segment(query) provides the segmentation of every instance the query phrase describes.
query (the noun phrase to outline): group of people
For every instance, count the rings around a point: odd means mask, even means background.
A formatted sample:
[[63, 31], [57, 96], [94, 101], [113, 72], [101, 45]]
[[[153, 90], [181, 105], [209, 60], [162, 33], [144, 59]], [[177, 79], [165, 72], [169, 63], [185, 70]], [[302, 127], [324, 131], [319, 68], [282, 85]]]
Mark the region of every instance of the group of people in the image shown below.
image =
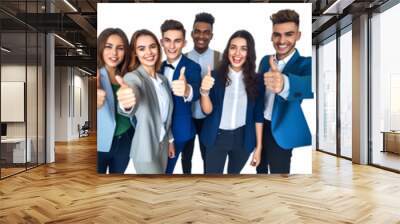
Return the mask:
[[[270, 17], [273, 25], [271, 39], [276, 53], [262, 58], [257, 72], [255, 42], [251, 33], [245, 30], [239, 30], [233, 33], [222, 53], [208, 48], [213, 36], [214, 17], [208, 13], [200, 13], [196, 15], [191, 34], [194, 44], [194, 49], [184, 55], [182, 51], [186, 44], [186, 31], [181, 22], [174, 20], [166, 20], [161, 26], [161, 41], [151, 31], [144, 29], [136, 31], [132, 36], [130, 42], [122, 30], [117, 28], [106, 28], [98, 37], [97, 113], [98, 173], [124, 173], [131, 157], [137, 174], [173, 174], [180, 153], [183, 173], [190, 174], [196, 134], [198, 136], [205, 174], [223, 174], [227, 157], [227, 173], [232, 174], [239, 174], [250, 157], [250, 164], [255, 167], [258, 173], [289, 173], [293, 148], [311, 144], [311, 135], [301, 108], [301, 100], [313, 97], [311, 86], [311, 57], [301, 57], [295, 46], [301, 35], [299, 28], [299, 15], [293, 10], [286, 9], [278, 11]], [[166, 61], [161, 61], [162, 49], [166, 56]]]

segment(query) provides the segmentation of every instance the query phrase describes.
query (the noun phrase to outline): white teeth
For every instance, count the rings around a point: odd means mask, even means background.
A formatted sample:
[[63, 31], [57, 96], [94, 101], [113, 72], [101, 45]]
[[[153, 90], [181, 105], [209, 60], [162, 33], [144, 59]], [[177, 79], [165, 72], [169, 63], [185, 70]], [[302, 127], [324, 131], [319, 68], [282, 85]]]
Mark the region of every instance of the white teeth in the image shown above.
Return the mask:
[[233, 60], [235, 63], [239, 63], [241, 60], [241, 58], [234, 57]]

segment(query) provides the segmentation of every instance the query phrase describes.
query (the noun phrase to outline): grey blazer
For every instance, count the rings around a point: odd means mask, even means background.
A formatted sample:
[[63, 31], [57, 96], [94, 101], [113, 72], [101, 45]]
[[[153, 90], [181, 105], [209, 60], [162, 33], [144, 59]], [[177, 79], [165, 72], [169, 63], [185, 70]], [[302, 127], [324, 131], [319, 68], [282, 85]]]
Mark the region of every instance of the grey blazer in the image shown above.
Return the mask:
[[133, 90], [136, 97], [136, 105], [131, 111], [125, 112], [118, 106], [118, 112], [123, 115], [129, 117], [136, 116], [137, 122], [134, 136], [132, 140], [130, 156], [133, 160], [134, 165], [137, 173], [142, 174], [163, 174], [165, 171], [168, 159], [168, 148], [169, 140], [173, 138], [171, 128], [171, 124], [173, 108], [173, 104], [170, 87], [168, 81], [164, 76], [159, 74], [158, 77], [161, 78], [163, 87], [167, 90], [169, 97], [169, 105], [167, 121], [164, 127], [166, 132], [166, 134], [160, 143], [160, 139], [161, 125], [164, 125], [161, 119], [160, 110], [156, 91], [149, 74], [148, 74], [141, 65], [135, 70], [124, 75], [124, 80]]

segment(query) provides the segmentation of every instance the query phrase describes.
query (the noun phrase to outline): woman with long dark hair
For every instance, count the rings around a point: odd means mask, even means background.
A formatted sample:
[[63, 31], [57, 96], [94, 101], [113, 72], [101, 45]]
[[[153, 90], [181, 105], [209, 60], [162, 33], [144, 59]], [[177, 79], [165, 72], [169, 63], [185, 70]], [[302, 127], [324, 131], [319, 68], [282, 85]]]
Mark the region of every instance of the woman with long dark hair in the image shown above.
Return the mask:
[[226, 158], [228, 157], [228, 174], [239, 174], [252, 152], [254, 151], [251, 165], [256, 166], [259, 164], [261, 151], [263, 116], [263, 85], [262, 76], [256, 74], [255, 70], [256, 68], [255, 64], [256, 56], [254, 39], [248, 31], [244, 30], [238, 30], [231, 36], [225, 49], [220, 67], [213, 71], [209, 71], [207, 75], [203, 78], [200, 90], [201, 96], [201, 106], [204, 113], [208, 115], [205, 121], [201, 134], [200, 139], [206, 147], [206, 174], [223, 173]]
[[97, 59], [98, 63], [97, 86], [97, 152], [97, 169], [98, 173], [106, 173], [108, 168], [108, 173], [124, 173], [130, 159], [129, 154], [131, 147], [131, 143], [134, 132], [134, 128], [129, 118], [119, 115], [116, 111], [117, 102], [116, 93], [120, 86], [115, 77], [122, 76], [127, 72], [130, 57], [129, 42], [124, 32], [118, 28], [108, 28], [101, 32], [98, 38], [98, 50]]

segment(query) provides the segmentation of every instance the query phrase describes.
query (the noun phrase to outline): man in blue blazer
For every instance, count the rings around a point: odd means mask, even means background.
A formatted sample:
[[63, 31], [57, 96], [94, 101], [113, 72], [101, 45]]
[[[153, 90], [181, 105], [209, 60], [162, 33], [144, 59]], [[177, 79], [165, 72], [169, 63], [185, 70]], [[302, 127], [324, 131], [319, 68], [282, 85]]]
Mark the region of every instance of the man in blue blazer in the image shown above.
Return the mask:
[[301, 34], [299, 30], [299, 15], [294, 10], [281, 10], [271, 16], [273, 26], [271, 40], [276, 51], [276, 55], [267, 55], [261, 61], [259, 68], [259, 72], [264, 74], [264, 82], [266, 89], [264, 104], [264, 116], [263, 147], [260, 165], [257, 168], [257, 173], [268, 173], [268, 166], [271, 173], [279, 173], [288, 174], [290, 171], [290, 165], [293, 148], [309, 145], [311, 144], [311, 134], [301, 107], [302, 100], [308, 98], [313, 98], [311, 83], [311, 57], [301, 57], [295, 47], [296, 41], [300, 40]]
[[160, 73], [166, 76], [170, 84], [173, 95], [174, 108], [172, 120], [172, 131], [174, 139], [175, 149], [175, 158], [169, 158], [166, 171], [167, 174], [172, 174], [178, 158], [188, 141], [194, 137], [196, 132], [194, 122], [192, 118], [192, 103], [199, 99], [199, 91], [201, 80], [201, 67], [199, 65], [182, 54], [182, 50], [186, 44], [185, 35], [185, 30], [183, 26], [179, 21], [171, 20], [166, 20], [161, 26], [162, 38], [160, 42], [167, 57], [167, 60], [162, 63]]

